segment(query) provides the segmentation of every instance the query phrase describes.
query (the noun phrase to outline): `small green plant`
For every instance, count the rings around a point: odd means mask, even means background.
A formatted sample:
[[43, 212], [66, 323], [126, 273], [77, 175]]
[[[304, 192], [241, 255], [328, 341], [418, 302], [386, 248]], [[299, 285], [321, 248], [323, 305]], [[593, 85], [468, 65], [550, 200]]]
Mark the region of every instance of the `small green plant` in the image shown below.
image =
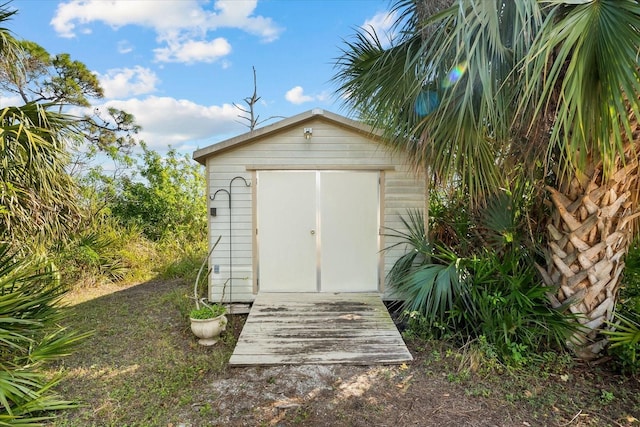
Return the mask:
[[446, 325], [438, 321], [431, 320], [418, 311], [405, 311], [402, 315], [406, 322], [406, 328], [404, 332], [405, 338], [412, 339], [416, 339], [429, 340], [435, 338], [440, 339], [446, 337], [447, 328]]
[[615, 400], [615, 396], [614, 393], [606, 390], [602, 390], [601, 393], [600, 397], [600, 401], [603, 405], [607, 405], [611, 403]]
[[[214, 303], [210, 304], [205, 303], [206, 298], [199, 297], [199, 286], [203, 271], [211, 254], [221, 240], [221, 235], [214, 244], [199, 268], [194, 284], [193, 291], [193, 297], [196, 305], [195, 309], [191, 310], [190, 315], [190, 319], [208, 319], [215, 318], [222, 315], [226, 312], [226, 308], [223, 305]], [[224, 290], [221, 298], [224, 299]]]
[[616, 330], [607, 331], [603, 332], [608, 336], [611, 345], [608, 352], [615, 357], [615, 362], [623, 373], [629, 373], [634, 375], [640, 371], [640, 332], [640, 315], [632, 313], [626, 316], [616, 312], [616, 316], [617, 323], [613, 324]]
[[451, 372], [447, 374], [447, 380], [452, 383], [461, 383], [466, 381], [470, 379], [471, 375], [471, 372], [467, 369], [463, 369], [457, 372]]
[[226, 309], [224, 306], [217, 304], [210, 305], [204, 305], [200, 308], [191, 310], [190, 314], [190, 318], [195, 319], [208, 319], [217, 317], [222, 315], [226, 313]]
[[212, 407], [210, 403], [207, 403], [205, 404], [199, 408], [199, 412], [201, 416], [210, 416], [212, 413], [213, 412]]

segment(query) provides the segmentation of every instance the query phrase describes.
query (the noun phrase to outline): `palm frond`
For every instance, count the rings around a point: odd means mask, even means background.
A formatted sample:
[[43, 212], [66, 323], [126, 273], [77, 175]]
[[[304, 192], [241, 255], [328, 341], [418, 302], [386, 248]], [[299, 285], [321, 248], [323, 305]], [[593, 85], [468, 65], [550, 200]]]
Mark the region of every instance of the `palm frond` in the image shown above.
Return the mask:
[[462, 286], [456, 262], [448, 265], [438, 264], [425, 264], [418, 267], [396, 284], [395, 288], [405, 301], [403, 308], [409, 311], [417, 311], [431, 319], [443, 319], [448, 311], [454, 307], [455, 300], [461, 293]]
[[625, 345], [635, 345], [640, 343], [640, 319], [632, 319], [631, 317], [616, 313], [615, 318], [619, 321], [611, 325], [616, 328], [614, 330], [602, 331], [608, 338], [611, 343], [611, 347], [613, 348]]
[[34, 236], [43, 235], [55, 236], [74, 223], [73, 219], [76, 215], [75, 200], [75, 185], [65, 170], [69, 161], [66, 145], [73, 134], [73, 120], [68, 116], [48, 111], [43, 105], [27, 104], [21, 107], [6, 107], [0, 111], [0, 125], [2, 131], [0, 135], [0, 237], [6, 240], [23, 241]]
[[639, 119], [640, 74], [637, 59], [640, 46], [640, 4], [632, 0], [601, 0], [575, 5], [551, 4], [546, 11], [545, 23], [537, 35], [530, 54], [523, 59], [524, 90], [520, 108], [534, 111], [533, 127], [536, 123], [535, 119], [550, 109], [557, 118], [550, 136], [549, 153], [557, 148], [564, 156], [565, 170], [582, 169], [592, 156], [603, 161], [605, 175], [612, 173], [616, 156], [623, 154], [626, 142], [634, 140], [631, 123]]
[[[416, 169], [423, 170], [428, 167], [442, 180], [457, 178], [468, 189], [473, 203], [499, 187], [501, 180], [500, 158], [511, 137], [511, 124], [520, 92], [514, 69], [529, 49], [543, 17], [537, 1], [482, 1], [458, 0], [454, 5], [421, 20], [415, 17], [418, 2], [399, 2], [397, 7], [404, 8], [398, 19], [406, 23], [402, 35], [393, 46], [384, 49], [371, 32], [360, 31], [353, 42], [348, 43], [337, 63], [339, 70], [334, 80], [340, 83], [339, 90], [347, 105], [379, 129], [383, 129], [392, 146], [407, 151]], [[421, 106], [427, 98], [427, 107]], [[428, 27], [434, 31], [423, 31]]]

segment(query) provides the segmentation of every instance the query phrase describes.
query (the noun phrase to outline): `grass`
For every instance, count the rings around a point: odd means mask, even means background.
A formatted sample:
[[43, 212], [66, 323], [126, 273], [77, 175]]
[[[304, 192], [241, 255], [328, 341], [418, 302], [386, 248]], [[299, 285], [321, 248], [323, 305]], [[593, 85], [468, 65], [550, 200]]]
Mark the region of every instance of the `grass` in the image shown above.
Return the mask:
[[201, 347], [189, 329], [188, 313], [192, 306], [190, 285], [178, 280], [157, 280], [88, 299], [78, 295], [70, 327], [95, 332], [75, 353], [52, 368], [51, 374], [62, 372], [67, 375], [57, 390], [66, 398], [81, 401], [81, 408], [61, 412], [60, 417], [49, 425], [57, 427], [116, 426], [216, 426], [220, 425], [309, 426], [431, 425], [522, 426], [640, 426], [640, 383], [636, 377], [620, 375], [608, 369], [607, 365], [590, 366], [582, 364], [565, 355], [553, 353], [542, 355], [542, 362], [515, 369], [508, 368], [486, 354], [481, 347], [467, 346], [461, 349], [442, 341], [406, 340], [415, 358], [414, 363], [398, 366], [298, 366], [243, 368], [228, 368], [227, 363], [245, 319], [229, 316], [230, 323], [222, 341], [212, 347]]
[[585, 364], [564, 353], [547, 353], [542, 356], [542, 361], [518, 368], [509, 368], [469, 347], [462, 349], [451, 348], [446, 342], [432, 341], [421, 341], [417, 339], [412, 341], [412, 346], [418, 346], [423, 350], [417, 361], [422, 367], [427, 377], [444, 376], [448, 382], [461, 388], [467, 396], [480, 398], [486, 402], [492, 402], [503, 411], [515, 414], [530, 425], [553, 426], [567, 425], [580, 426], [640, 426], [640, 383], [637, 378], [618, 374], [606, 363], [601, 366]]
[[[54, 424], [60, 426], [87, 426], [91, 425], [110, 426], [137, 426], [166, 425], [167, 421], [181, 423], [180, 414], [175, 408], [199, 404], [203, 398], [201, 390], [206, 381], [225, 372], [226, 364], [234, 345], [234, 334], [226, 334], [222, 343], [208, 349], [198, 345], [192, 335], [185, 314], [191, 305], [186, 297], [191, 287], [175, 280], [151, 282], [75, 305], [72, 327], [95, 331], [93, 336], [72, 356], [55, 368], [67, 375], [59, 392], [66, 396], [81, 400], [85, 405], [77, 410], [65, 412]], [[206, 414], [206, 402], [199, 412]]]

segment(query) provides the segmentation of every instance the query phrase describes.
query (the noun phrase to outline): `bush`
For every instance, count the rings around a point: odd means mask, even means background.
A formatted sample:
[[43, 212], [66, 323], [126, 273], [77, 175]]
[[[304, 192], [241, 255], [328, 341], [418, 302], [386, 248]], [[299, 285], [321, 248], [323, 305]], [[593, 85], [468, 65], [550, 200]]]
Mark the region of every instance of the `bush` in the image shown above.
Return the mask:
[[56, 246], [51, 249], [53, 262], [60, 268], [62, 280], [66, 283], [70, 283], [77, 287], [95, 286], [105, 282], [123, 282], [148, 279], [151, 275], [151, 268], [157, 256], [155, 248], [139, 231], [132, 227], [123, 226], [116, 220], [103, 213], [88, 216], [66, 240], [58, 242]]
[[[438, 336], [458, 336], [462, 342], [483, 338], [496, 352], [502, 361], [511, 364], [522, 364], [535, 357], [539, 351], [564, 345], [565, 340], [576, 326], [568, 320], [568, 315], [550, 307], [546, 295], [550, 290], [540, 284], [534, 264], [534, 253], [520, 232], [523, 222], [524, 208], [516, 206], [513, 194], [505, 192], [489, 202], [486, 208], [470, 216], [476, 223], [445, 228], [449, 230], [457, 230], [466, 233], [448, 241], [460, 243], [449, 247], [433, 244], [425, 237], [422, 215], [415, 210], [402, 219], [408, 231], [391, 231], [391, 235], [401, 239], [400, 245], [406, 245], [409, 250], [394, 265], [388, 277], [389, 284], [404, 301], [404, 309], [413, 316], [409, 319], [409, 333]], [[439, 217], [452, 217], [443, 212], [443, 206], [439, 205]], [[524, 196], [518, 195], [517, 200], [526, 200]]]
[[188, 239], [198, 238], [206, 227], [205, 179], [201, 166], [193, 163], [188, 156], [180, 156], [175, 149], [170, 149], [164, 158], [154, 151], [149, 149], [142, 143], [143, 152], [142, 164], [137, 164], [138, 176], [123, 177], [115, 191], [117, 196], [110, 205], [112, 214], [124, 224], [139, 228], [147, 238], [153, 241], [159, 241], [168, 236], [182, 236]]
[[606, 332], [611, 343], [609, 354], [614, 357], [614, 363], [621, 372], [636, 375], [640, 370], [640, 243], [637, 239], [631, 246], [625, 260], [625, 268], [615, 315], [615, 321], [611, 326], [613, 330]]
[[32, 260], [24, 259], [20, 260], [10, 253], [8, 244], [0, 244], [0, 316], [2, 323], [0, 330], [0, 340], [2, 344], [0, 351], [0, 425], [38, 425], [42, 421], [56, 417], [45, 412], [73, 407], [73, 403], [59, 398], [51, 389], [61, 380], [59, 376], [51, 379], [41, 370], [44, 364], [69, 354], [70, 350], [87, 334], [78, 334], [67, 330], [59, 325], [68, 312], [58, 305], [66, 290], [51, 272], [47, 272], [45, 266]]
[[468, 275], [470, 283], [464, 306], [459, 306], [450, 313], [458, 325], [466, 331], [468, 336], [474, 338], [485, 335], [487, 341], [495, 346], [498, 353], [504, 360], [510, 363], [521, 364], [532, 358], [541, 350], [552, 347], [559, 348], [563, 346], [566, 339], [574, 329], [574, 324], [567, 321], [567, 315], [550, 307], [546, 294], [552, 290], [539, 284], [535, 270], [529, 257], [521, 250], [514, 249], [501, 256], [490, 250], [472, 260], [468, 268]]
[[117, 162], [116, 173], [112, 176], [107, 175], [100, 166], [96, 166], [79, 178], [82, 197], [82, 221], [78, 223], [67, 239], [57, 241], [49, 250], [54, 261], [60, 268], [63, 279], [77, 287], [99, 285], [105, 282], [137, 282], [147, 280], [156, 275], [166, 278], [182, 278], [189, 281], [193, 279], [206, 252], [207, 243], [206, 228], [206, 207], [204, 174], [201, 167], [172, 149], [164, 156], [150, 149], [142, 142], [143, 153], [135, 159], [125, 155], [116, 155], [113, 159]]

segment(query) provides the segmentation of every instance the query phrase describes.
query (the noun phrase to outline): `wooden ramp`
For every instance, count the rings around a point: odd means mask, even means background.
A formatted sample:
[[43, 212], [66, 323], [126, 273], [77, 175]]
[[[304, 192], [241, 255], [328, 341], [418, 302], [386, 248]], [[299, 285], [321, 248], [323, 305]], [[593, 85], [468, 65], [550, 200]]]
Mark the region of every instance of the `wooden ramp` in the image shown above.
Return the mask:
[[382, 364], [397, 364], [411, 361], [412, 357], [378, 293], [258, 293], [229, 363], [233, 366], [298, 364], [352, 364], [359, 365]]

